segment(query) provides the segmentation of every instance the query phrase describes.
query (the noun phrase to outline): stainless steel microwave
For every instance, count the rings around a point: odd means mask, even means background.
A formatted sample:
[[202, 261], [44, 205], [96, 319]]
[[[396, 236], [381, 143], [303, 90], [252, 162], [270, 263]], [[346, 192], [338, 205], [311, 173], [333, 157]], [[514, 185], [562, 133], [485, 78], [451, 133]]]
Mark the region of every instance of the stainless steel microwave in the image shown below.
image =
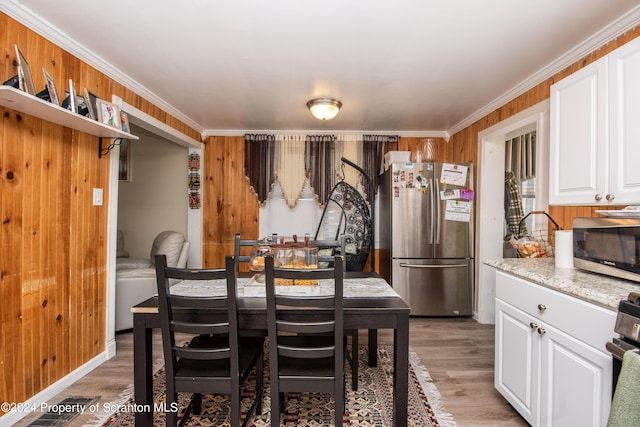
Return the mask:
[[573, 218], [573, 240], [574, 266], [581, 269], [633, 281], [640, 282], [640, 218]]

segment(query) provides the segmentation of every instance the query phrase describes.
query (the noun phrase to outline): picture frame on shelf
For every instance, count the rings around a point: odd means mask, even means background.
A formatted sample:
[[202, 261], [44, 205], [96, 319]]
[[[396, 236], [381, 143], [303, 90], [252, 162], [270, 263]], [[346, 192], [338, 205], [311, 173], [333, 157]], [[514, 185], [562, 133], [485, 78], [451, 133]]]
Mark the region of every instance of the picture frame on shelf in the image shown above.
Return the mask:
[[77, 95], [72, 81], [73, 80], [69, 79], [69, 90], [64, 92], [65, 97], [64, 98], [61, 105], [62, 107], [75, 113], [78, 113], [77, 105], [78, 105]]
[[18, 67], [19, 85], [19, 89], [24, 91], [30, 94], [35, 96], [36, 94], [29, 65], [19, 48], [17, 44], [15, 45]]
[[46, 86], [47, 91], [48, 89], [49, 101], [52, 103], [56, 105], [60, 105], [60, 102], [57, 93], [54, 80], [48, 72], [43, 67], [43, 73], [45, 78]]
[[119, 146], [119, 171], [118, 176], [120, 181], [131, 181], [132, 176], [131, 171], [131, 141], [128, 139], [121, 139]]
[[85, 88], [85, 97], [88, 101], [87, 105], [90, 111], [90, 115], [94, 120], [98, 120], [97, 101], [99, 98], [94, 94], [87, 88]]
[[126, 113], [121, 110], [120, 111], [120, 115], [121, 129], [123, 132], [130, 133], [130, 128], [129, 121], [127, 113]]
[[70, 99], [69, 108], [72, 112], [77, 113], [78, 113], [77, 102], [77, 96], [74, 85], [72, 79], [69, 79], [69, 97]]
[[70, 105], [70, 98], [69, 93], [66, 89], [63, 93], [64, 96], [61, 105], [62, 108], [69, 110], [71, 110]]
[[82, 95], [76, 94], [76, 102], [78, 113], [79, 115], [93, 119], [94, 118], [90, 116], [91, 113], [88, 107], [88, 100]]
[[52, 102], [51, 101], [48, 88], [45, 85], [45, 88], [36, 94], [36, 97], [48, 102]]
[[98, 114], [98, 121], [101, 123], [121, 130], [120, 111], [118, 107], [114, 104], [101, 99], [97, 99], [96, 103]]

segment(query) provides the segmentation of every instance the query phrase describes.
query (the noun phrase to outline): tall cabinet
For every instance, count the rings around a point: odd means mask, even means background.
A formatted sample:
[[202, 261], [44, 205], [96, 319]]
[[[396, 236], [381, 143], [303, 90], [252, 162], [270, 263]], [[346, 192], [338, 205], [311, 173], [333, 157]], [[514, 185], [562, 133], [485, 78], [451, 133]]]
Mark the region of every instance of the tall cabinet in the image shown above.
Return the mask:
[[640, 204], [640, 170], [637, 166], [637, 160], [640, 156], [640, 84], [640, 39], [639, 37], [555, 84], [551, 88], [550, 186], [549, 199], [551, 205], [585, 205]]

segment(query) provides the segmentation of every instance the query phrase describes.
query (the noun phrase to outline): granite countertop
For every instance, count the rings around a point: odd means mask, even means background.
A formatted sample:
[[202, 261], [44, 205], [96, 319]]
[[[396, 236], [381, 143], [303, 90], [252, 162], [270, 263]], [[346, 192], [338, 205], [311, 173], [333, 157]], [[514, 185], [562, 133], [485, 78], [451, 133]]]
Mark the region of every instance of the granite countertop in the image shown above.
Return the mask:
[[555, 268], [554, 258], [539, 258], [535, 259], [517, 258], [486, 259], [483, 263], [498, 270], [574, 297], [616, 311], [620, 300], [626, 299], [631, 291], [640, 292], [640, 283], [633, 282], [597, 274], [578, 269]]

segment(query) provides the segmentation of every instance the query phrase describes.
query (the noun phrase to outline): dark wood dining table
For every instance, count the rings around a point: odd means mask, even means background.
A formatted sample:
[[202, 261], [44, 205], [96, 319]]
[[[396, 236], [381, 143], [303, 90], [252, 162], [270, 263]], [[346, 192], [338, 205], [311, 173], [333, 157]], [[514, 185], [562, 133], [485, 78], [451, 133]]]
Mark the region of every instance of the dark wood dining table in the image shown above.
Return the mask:
[[[393, 329], [394, 350], [393, 407], [394, 427], [407, 427], [409, 352], [409, 307], [400, 297], [381, 296], [375, 292], [368, 296], [364, 290], [358, 297], [349, 297], [345, 295], [344, 306], [344, 329], [368, 329], [369, 347], [368, 361], [370, 366], [375, 366], [377, 362], [377, 329]], [[155, 296], [131, 308], [133, 315], [134, 353], [134, 380], [135, 426], [153, 426], [153, 414], [154, 410], [152, 380], [153, 374], [152, 329], [160, 328], [157, 297]], [[256, 297], [240, 297], [238, 301], [239, 325], [241, 329], [258, 333], [266, 333], [266, 298]], [[347, 272], [344, 279], [379, 278], [375, 273], [359, 272]], [[310, 316], [309, 311], [292, 311], [291, 316]], [[194, 315], [192, 310], [189, 315]]]

